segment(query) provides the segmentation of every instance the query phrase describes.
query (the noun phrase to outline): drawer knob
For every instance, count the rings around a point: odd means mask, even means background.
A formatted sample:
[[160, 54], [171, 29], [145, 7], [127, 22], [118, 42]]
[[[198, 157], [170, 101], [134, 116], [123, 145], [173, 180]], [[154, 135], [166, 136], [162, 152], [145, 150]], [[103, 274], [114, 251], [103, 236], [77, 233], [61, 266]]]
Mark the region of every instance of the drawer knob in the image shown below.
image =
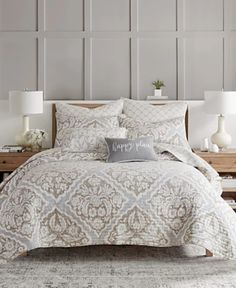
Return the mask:
[[212, 161], [207, 162], [210, 164], [212, 164]]

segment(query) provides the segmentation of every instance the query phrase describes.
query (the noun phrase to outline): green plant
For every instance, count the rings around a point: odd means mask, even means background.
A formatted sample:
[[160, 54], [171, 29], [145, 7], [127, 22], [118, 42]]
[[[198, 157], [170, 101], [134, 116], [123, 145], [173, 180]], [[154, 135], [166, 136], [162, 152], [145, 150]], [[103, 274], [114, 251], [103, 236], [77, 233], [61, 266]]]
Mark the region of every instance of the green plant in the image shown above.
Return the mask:
[[160, 80], [159, 80], [152, 82], [152, 84], [155, 88], [156, 89], [162, 89], [160, 88], [165, 87], [164, 82]]

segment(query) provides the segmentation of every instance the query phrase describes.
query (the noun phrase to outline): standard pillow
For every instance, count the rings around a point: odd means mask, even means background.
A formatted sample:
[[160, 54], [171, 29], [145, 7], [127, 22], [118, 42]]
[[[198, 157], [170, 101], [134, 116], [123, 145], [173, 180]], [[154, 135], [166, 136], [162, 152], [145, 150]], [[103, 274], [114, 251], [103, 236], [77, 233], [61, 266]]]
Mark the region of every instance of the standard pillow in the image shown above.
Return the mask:
[[67, 129], [75, 128], [86, 129], [94, 128], [95, 129], [112, 129], [118, 127], [119, 127], [119, 121], [117, 116], [112, 117], [108, 117], [90, 118], [79, 119], [76, 117], [71, 116], [68, 122], [68, 117], [63, 115], [60, 115], [60, 117], [57, 117], [57, 134], [56, 138], [55, 147], [60, 147], [61, 145], [62, 138], [64, 137], [64, 134]]
[[95, 152], [99, 154], [103, 153], [103, 154], [108, 152], [106, 143], [105, 138], [106, 137], [124, 138], [127, 137], [127, 130], [124, 128], [102, 129], [92, 128], [86, 129], [82, 129], [70, 128], [65, 130], [61, 143], [62, 150], [73, 152], [88, 153]]
[[154, 147], [158, 146], [158, 143], [165, 143], [175, 145], [182, 146], [188, 149], [191, 149], [186, 137], [185, 126], [185, 119], [182, 117], [180, 117], [164, 121], [155, 123], [147, 123], [130, 118], [124, 115], [120, 116], [120, 126], [126, 128], [128, 131], [128, 137], [132, 139], [143, 136], [153, 136], [154, 142]]
[[122, 113], [123, 105], [123, 100], [120, 100], [92, 109], [75, 106], [64, 103], [56, 103], [56, 108], [57, 132], [55, 144], [55, 148], [61, 145], [61, 140], [63, 136], [64, 130], [68, 128], [103, 128], [107, 129], [109, 128], [118, 127], [119, 125], [117, 117], [119, 115]]
[[107, 162], [111, 163], [116, 162], [128, 162], [149, 161], [153, 161], [157, 160], [157, 157], [154, 150], [153, 145], [153, 137], [149, 136], [147, 137], [142, 137], [135, 139], [127, 139], [109, 138], [105, 138], [108, 148], [108, 157]]
[[187, 104], [183, 102], [178, 102], [162, 105], [153, 105], [147, 102], [143, 101], [139, 101], [127, 99], [124, 99], [124, 102], [123, 113], [127, 116], [136, 120], [143, 121], [141, 122], [156, 123], [162, 121], [173, 119], [181, 117], [185, 118], [185, 116], [187, 108]]

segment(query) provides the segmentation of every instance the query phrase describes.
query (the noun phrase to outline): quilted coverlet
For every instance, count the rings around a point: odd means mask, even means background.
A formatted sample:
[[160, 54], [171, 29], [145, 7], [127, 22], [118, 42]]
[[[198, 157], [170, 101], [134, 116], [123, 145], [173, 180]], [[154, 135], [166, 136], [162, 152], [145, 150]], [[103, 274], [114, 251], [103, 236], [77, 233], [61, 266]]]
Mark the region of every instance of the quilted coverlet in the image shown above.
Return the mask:
[[35, 155], [8, 177], [0, 186], [0, 258], [1, 262], [13, 259], [25, 251], [40, 247], [66, 247], [103, 244], [128, 245], [144, 245], [165, 247], [187, 244], [194, 244], [205, 247], [217, 255], [228, 258], [234, 258], [236, 254], [236, 217], [232, 209], [222, 200], [218, 174], [205, 162], [194, 154], [190, 150], [161, 143], [159, 147], [158, 161], [135, 163], [107, 163], [103, 161], [95, 161], [92, 154], [64, 152], [59, 148], [49, 150]]

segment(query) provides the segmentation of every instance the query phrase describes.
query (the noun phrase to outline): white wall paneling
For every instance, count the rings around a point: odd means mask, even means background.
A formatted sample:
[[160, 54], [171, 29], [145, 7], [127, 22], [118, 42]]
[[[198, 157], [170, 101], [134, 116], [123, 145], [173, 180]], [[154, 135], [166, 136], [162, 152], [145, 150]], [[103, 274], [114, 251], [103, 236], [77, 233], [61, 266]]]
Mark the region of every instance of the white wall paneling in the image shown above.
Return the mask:
[[29, 88], [30, 89], [37, 89], [37, 40], [33, 38], [28, 38], [24, 39], [14, 37], [16, 38], [0, 38], [0, 83], [1, 99], [7, 99], [9, 90]]
[[235, 31], [236, 31], [236, 1], [234, 0], [227, 0], [228, 2], [229, 12], [228, 16], [230, 28], [230, 30]]
[[37, 12], [38, 14], [37, 7], [38, 1], [36, 0], [0, 0], [0, 31], [36, 31], [37, 29]]
[[91, 55], [92, 63], [91, 65], [92, 69], [91, 83], [92, 99], [100, 100], [107, 99], [118, 99], [122, 97], [130, 98], [130, 39], [104, 39], [98, 38], [96, 39], [92, 39], [92, 57]]
[[166, 83], [163, 93], [169, 95], [170, 99], [203, 99], [203, 93], [205, 89], [218, 89], [224, 86], [227, 89], [235, 89], [235, 73], [236, 69], [235, 52], [236, 24], [236, 0], [230, 0], [51, 0], [0, 0], [0, 67], [1, 71], [0, 80], [0, 99], [7, 99], [7, 91], [14, 88], [22, 89], [26, 87], [45, 90], [45, 99], [83, 99], [90, 100], [126, 97], [145, 99], [148, 94], [152, 93], [151, 82], [157, 78], [163, 79]]
[[84, 31], [84, 0], [44, 0], [45, 6], [45, 31]]
[[177, 27], [176, 22], [177, 21], [176, 16], [176, 9], [177, 9], [176, 5], [177, 1], [175, 0], [138, 0], [138, 10], [139, 26], [138, 24], [139, 31], [176, 31]]
[[224, 14], [224, 0], [184, 0], [184, 15], [185, 29], [188, 31], [222, 31], [223, 29], [224, 17], [223, 12]]
[[139, 76], [138, 80], [139, 86], [139, 99], [145, 100], [147, 95], [153, 95], [152, 80], [158, 78], [164, 80], [166, 86], [165, 91], [165, 95], [168, 95], [170, 99], [176, 99], [176, 39], [172, 38], [157, 38], [153, 39], [139, 39], [138, 56], [138, 72]]
[[56, 97], [58, 99], [84, 99], [84, 61], [83, 63], [84, 55], [84, 40], [82, 39], [60, 38], [62, 39], [54, 38], [47, 38], [45, 45], [46, 56], [45, 79], [45, 92], [47, 96], [47, 99], [52, 99]]
[[198, 38], [188, 38], [184, 40], [184, 72], [184, 95], [186, 99], [190, 98], [196, 100], [203, 99], [203, 90], [215, 90], [213, 89], [221, 90], [224, 84], [223, 83], [223, 40], [220, 38]]
[[91, 15], [92, 31], [130, 31], [130, 0], [91, 0]]
[[229, 85], [229, 89], [232, 90], [236, 90], [236, 64], [235, 66], [236, 60], [236, 37], [232, 38], [231, 37], [230, 44], [230, 54], [229, 58], [230, 66], [229, 74], [228, 76], [230, 80]]

